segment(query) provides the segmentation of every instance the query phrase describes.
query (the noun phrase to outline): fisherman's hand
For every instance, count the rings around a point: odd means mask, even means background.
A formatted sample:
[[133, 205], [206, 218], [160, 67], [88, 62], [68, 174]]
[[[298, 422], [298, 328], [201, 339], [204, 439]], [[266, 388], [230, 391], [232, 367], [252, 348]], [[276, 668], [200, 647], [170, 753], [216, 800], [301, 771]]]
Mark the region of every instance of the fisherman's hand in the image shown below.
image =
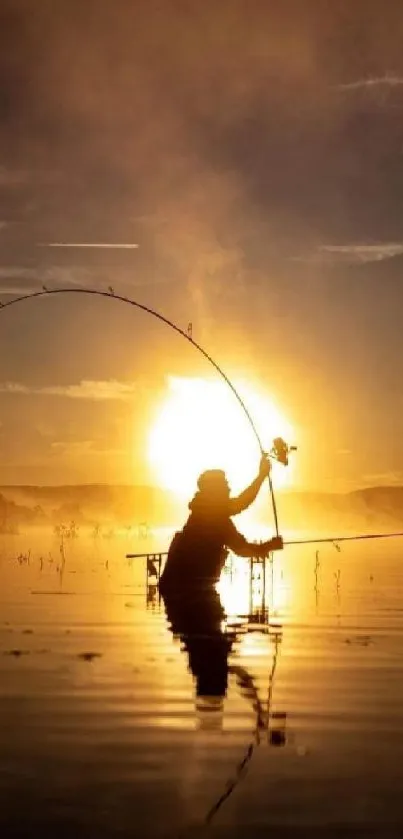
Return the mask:
[[271, 471], [271, 464], [269, 459], [267, 455], [263, 454], [260, 461], [259, 472], [259, 477], [263, 480], [268, 477]]
[[262, 546], [265, 550], [266, 555], [271, 552], [279, 550], [282, 550], [284, 546], [283, 539], [281, 536], [277, 536], [263, 543]]

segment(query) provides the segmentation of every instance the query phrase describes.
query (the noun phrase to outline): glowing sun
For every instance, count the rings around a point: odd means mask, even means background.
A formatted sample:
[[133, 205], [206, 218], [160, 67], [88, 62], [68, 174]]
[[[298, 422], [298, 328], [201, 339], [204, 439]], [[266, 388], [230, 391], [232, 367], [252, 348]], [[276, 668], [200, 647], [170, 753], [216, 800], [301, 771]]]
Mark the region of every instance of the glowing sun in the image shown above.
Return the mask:
[[[226, 471], [232, 490], [239, 491], [255, 476], [260, 455], [256, 439], [244, 413], [236, 399], [227, 386], [220, 381], [196, 378], [169, 378], [167, 398], [157, 412], [149, 436], [149, 460], [158, 483], [182, 497], [190, 496], [194, 491], [198, 475], [207, 468], [220, 468]], [[281, 435], [288, 442], [293, 442], [293, 429], [277, 406], [268, 398], [245, 384], [237, 382], [235, 384], [251, 415], [264, 446], [270, 449], [274, 438]], [[292, 475], [292, 466], [284, 467], [276, 462], [273, 466], [273, 480], [277, 487], [289, 483]]]

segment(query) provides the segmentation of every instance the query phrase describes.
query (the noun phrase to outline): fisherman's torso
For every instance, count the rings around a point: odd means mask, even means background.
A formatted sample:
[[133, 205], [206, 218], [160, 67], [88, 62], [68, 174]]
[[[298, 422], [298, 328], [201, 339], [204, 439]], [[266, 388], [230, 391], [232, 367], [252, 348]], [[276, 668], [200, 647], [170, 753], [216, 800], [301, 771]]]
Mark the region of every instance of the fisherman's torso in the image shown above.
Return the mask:
[[225, 546], [230, 520], [227, 515], [218, 515], [204, 519], [192, 513], [182, 531], [178, 532], [171, 543], [165, 568], [161, 580], [161, 585], [190, 586], [204, 584], [213, 584], [218, 581], [225, 561], [226, 553]]

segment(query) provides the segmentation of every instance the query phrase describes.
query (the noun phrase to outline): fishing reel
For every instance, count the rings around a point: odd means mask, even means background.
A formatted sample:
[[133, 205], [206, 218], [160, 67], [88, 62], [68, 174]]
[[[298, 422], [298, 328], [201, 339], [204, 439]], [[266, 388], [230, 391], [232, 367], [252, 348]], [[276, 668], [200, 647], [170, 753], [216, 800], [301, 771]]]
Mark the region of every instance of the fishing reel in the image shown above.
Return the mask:
[[289, 454], [297, 450], [297, 447], [288, 445], [281, 437], [278, 437], [273, 440], [273, 444], [272, 448], [269, 453], [269, 456], [273, 459], [286, 466], [288, 465], [289, 461]]

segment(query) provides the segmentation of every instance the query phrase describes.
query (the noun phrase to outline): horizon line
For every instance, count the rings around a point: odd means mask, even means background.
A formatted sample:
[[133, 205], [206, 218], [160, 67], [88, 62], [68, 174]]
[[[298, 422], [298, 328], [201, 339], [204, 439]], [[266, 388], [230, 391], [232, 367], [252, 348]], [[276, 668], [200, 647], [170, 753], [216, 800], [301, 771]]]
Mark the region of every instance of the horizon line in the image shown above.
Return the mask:
[[[157, 484], [142, 483], [116, 482], [96, 481], [95, 482], [29, 483], [0, 483], [0, 490], [5, 489], [36, 489], [79, 488], [107, 487], [114, 488], [140, 488], [157, 489], [168, 493], [172, 495], [176, 495], [175, 491]], [[297, 494], [346, 495], [363, 491], [385, 489], [403, 489], [403, 483], [399, 484], [375, 484], [358, 486], [354, 489], [336, 490], [322, 488], [282, 487], [278, 487], [275, 491], [281, 494]]]

